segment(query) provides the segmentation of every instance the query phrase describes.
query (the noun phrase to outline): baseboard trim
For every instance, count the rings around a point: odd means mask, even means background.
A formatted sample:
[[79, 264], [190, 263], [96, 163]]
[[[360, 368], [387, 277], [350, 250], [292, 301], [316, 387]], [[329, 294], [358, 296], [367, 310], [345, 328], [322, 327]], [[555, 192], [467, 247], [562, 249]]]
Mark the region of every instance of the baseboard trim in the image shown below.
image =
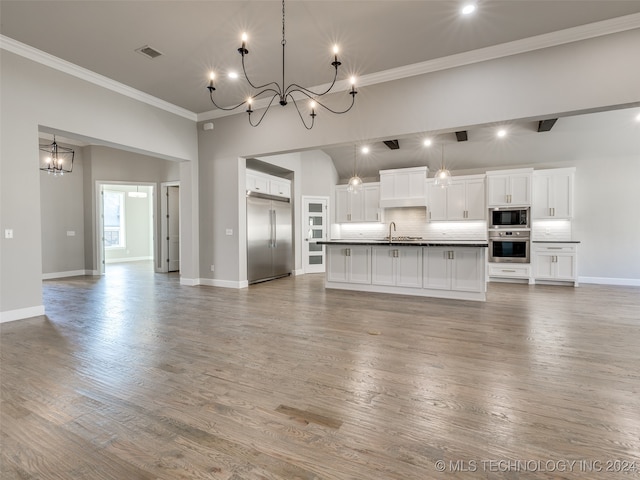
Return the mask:
[[183, 277], [180, 277], [180, 285], [189, 286], [196, 286], [200, 284], [200, 279], [196, 279]]
[[85, 270], [77, 270], [73, 271], [58, 272], [46, 273], [42, 273], [42, 280], [46, 280], [60, 278], [79, 276], [91, 275], [91, 271]]
[[640, 286], [640, 279], [626, 278], [595, 277], [591, 277], [579, 276], [579, 283], [597, 284], [606, 285], [629, 286]]
[[14, 321], [29, 318], [40, 316], [45, 314], [44, 304], [39, 306], [31, 307], [0, 312], [0, 323], [2, 323]]
[[212, 279], [200, 278], [199, 280], [199, 284], [208, 286], [226, 288], [239, 289], [248, 287], [248, 281], [232, 281], [216, 279]]
[[293, 275], [296, 276], [300, 275], [304, 275], [305, 273], [304, 269], [297, 269], [293, 271]]

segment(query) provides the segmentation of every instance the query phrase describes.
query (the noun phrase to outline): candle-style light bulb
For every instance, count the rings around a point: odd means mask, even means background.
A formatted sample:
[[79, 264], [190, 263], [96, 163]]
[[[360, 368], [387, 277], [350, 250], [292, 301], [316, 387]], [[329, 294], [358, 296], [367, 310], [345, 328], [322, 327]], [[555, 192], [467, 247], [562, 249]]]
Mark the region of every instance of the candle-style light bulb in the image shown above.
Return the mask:
[[210, 89], [214, 89], [214, 84], [215, 74], [212, 70], [209, 75], [209, 81], [208, 88]]
[[249, 113], [251, 113], [253, 112], [252, 107], [252, 101], [253, 101], [252, 97], [248, 97], [250, 98], [247, 98], [247, 110], [245, 110]]
[[246, 48], [246, 43], [248, 39], [248, 36], [246, 32], [243, 32], [242, 36], [241, 37], [242, 42], [241, 46], [238, 50], [239, 53], [243, 56], [249, 53], [247, 49]]
[[341, 64], [342, 63], [338, 61], [337, 55], [339, 51], [339, 48], [337, 44], [334, 44], [333, 48], [334, 58], [334, 62], [332, 62], [332, 66], [333, 66], [337, 69]]

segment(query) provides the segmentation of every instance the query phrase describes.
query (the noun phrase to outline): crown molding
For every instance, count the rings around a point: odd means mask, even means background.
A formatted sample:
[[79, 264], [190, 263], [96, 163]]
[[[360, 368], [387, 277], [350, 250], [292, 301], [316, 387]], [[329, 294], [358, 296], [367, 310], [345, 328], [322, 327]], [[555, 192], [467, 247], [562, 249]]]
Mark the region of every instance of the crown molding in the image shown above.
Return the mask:
[[[368, 86], [435, 72], [529, 52], [640, 28], [640, 13], [638, 13], [592, 23], [492, 46], [452, 55], [396, 68], [365, 75], [358, 78], [358, 87]], [[198, 121], [209, 120], [242, 113], [238, 111], [229, 112], [216, 109], [198, 114]], [[333, 92], [349, 90], [352, 86], [345, 80], [336, 83]], [[254, 109], [264, 108], [269, 103], [267, 99], [254, 102]], [[310, 89], [320, 91], [327, 88], [330, 84], [324, 84]]]
[[122, 95], [193, 121], [197, 121], [197, 115], [193, 112], [165, 101], [99, 74], [20, 42], [4, 35], [0, 35], [0, 48], [38, 63], [115, 92]]
[[[466, 52], [365, 75], [358, 79], [358, 86], [363, 87], [482, 62], [607, 35], [640, 28], [640, 13], [637, 13], [597, 22]], [[216, 109], [198, 114], [101, 75], [0, 34], [0, 48], [94, 84], [192, 121], [204, 121], [244, 113], [239, 111], [224, 111]], [[352, 87], [347, 80], [336, 82], [333, 92], [348, 91]], [[266, 108], [269, 99], [263, 99], [254, 103], [254, 109]], [[330, 84], [324, 84], [310, 88], [313, 90], [324, 91]]]

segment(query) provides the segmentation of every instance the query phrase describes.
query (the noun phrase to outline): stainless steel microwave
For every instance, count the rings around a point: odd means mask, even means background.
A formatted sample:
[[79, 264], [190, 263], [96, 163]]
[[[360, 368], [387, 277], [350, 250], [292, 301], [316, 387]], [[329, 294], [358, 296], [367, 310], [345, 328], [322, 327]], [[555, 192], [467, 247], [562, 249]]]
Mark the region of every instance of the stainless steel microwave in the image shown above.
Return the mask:
[[490, 210], [489, 215], [490, 222], [489, 227], [491, 229], [521, 229], [530, 228], [530, 209], [528, 208], [498, 208]]

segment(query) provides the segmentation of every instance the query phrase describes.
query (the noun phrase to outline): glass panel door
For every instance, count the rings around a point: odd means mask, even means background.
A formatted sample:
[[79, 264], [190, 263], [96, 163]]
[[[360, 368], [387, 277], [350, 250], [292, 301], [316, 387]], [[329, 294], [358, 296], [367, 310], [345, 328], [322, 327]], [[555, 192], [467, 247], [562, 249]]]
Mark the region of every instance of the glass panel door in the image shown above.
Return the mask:
[[305, 273], [316, 273], [325, 271], [325, 263], [324, 246], [315, 243], [320, 240], [326, 240], [327, 236], [327, 207], [328, 199], [316, 197], [303, 197], [303, 257], [304, 269]]

